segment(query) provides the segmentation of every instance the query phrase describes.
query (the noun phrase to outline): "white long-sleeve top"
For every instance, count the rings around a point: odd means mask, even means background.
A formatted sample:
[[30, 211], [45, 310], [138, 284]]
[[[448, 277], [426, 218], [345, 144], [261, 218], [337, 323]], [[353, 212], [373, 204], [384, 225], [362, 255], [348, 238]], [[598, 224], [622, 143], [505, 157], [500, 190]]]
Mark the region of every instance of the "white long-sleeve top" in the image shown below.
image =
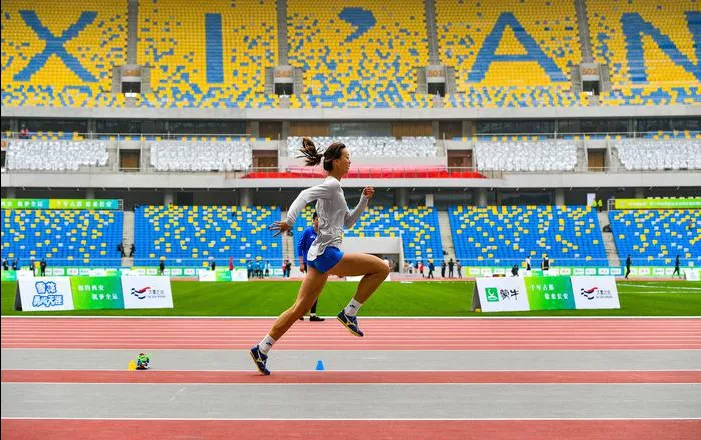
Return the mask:
[[350, 212], [340, 182], [332, 176], [328, 176], [321, 184], [302, 191], [292, 204], [288, 212], [286, 222], [289, 226], [293, 226], [301, 210], [308, 204], [316, 199], [316, 209], [319, 219], [319, 233], [309, 249], [307, 256], [307, 261], [314, 261], [317, 256], [321, 255], [328, 246], [341, 247], [344, 225], [347, 229], [353, 226], [365, 209], [369, 199], [362, 194], [358, 205]]

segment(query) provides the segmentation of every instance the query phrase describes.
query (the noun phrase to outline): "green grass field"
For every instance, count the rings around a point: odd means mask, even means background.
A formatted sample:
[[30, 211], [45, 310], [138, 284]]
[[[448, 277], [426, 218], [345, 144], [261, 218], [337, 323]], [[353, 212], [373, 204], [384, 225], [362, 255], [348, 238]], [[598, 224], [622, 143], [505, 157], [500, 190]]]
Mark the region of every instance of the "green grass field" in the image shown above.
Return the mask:
[[[603, 316], [701, 316], [701, 282], [644, 282], [618, 282], [621, 310], [574, 310], [480, 314], [469, 311], [474, 282], [443, 282], [437, 283], [417, 282], [409, 284], [396, 282], [384, 283], [363, 308], [362, 315], [369, 316]], [[292, 304], [299, 288], [300, 282], [267, 281], [244, 283], [207, 283], [176, 281], [172, 283], [175, 309], [125, 310], [103, 310], [52, 312], [18, 312], [13, 310], [16, 282], [2, 283], [1, 310], [3, 315], [30, 315], [155, 316], [277, 316]], [[318, 313], [323, 316], [334, 316], [351, 298], [358, 283], [330, 282], [325, 288], [319, 301]]]

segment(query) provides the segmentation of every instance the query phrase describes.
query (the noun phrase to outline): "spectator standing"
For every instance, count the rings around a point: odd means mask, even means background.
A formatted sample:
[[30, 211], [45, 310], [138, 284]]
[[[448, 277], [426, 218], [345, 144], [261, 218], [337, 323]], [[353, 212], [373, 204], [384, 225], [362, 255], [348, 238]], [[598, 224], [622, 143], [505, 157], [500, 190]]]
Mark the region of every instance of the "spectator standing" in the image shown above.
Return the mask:
[[449, 279], [450, 278], [454, 278], [454, 264], [455, 264], [452, 258], [450, 258], [448, 264]]
[[45, 276], [46, 271], [47, 263], [45, 258], [42, 258], [40, 262], [40, 276]]
[[630, 275], [630, 270], [632, 262], [631, 255], [628, 255], [626, 259], [626, 268], [625, 279], [628, 279], [629, 273]]

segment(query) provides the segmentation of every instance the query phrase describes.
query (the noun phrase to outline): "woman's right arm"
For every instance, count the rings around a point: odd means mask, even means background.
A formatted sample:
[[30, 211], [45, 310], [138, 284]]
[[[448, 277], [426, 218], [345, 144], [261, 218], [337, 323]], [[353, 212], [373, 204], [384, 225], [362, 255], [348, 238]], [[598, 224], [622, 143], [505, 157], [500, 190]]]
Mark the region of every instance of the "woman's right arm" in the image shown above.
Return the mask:
[[318, 185], [307, 189], [301, 192], [289, 208], [286, 220], [286, 222], [290, 227], [293, 226], [299, 214], [306, 205], [316, 200], [329, 198], [332, 194], [334, 190], [334, 185], [339, 186], [340, 184], [332, 179], [328, 179], [330, 180]]

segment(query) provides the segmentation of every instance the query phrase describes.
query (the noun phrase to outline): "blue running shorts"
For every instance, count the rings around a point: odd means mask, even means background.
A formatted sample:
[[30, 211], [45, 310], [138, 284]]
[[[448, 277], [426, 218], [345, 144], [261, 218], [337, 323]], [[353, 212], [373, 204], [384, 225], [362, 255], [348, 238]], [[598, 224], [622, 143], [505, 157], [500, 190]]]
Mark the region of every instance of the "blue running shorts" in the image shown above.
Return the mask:
[[322, 254], [317, 256], [315, 260], [311, 261], [308, 261], [308, 265], [314, 268], [318, 271], [322, 273], [326, 273], [331, 269], [341, 260], [343, 256], [343, 252], [339, 249], [335, 247], [327, 247]]

